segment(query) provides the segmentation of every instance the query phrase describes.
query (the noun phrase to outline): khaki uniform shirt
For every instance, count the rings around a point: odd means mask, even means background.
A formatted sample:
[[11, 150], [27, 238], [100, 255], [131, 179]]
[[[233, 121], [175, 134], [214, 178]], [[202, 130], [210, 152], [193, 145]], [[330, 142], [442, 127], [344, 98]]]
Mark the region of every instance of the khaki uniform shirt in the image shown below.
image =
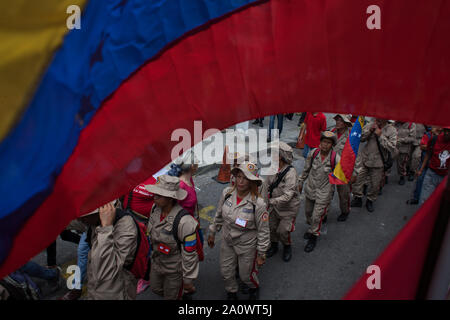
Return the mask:
[[133, 261], [137, 245], [137, 241], [138, 231], [132, 217], [128, 216], [124, 216], [112, 226], [103, 227], [99, 226], [93, 229], [91, 241], [91, 249], [88, 255], [87, 278], [88, 276], [88, 300], [130, 300], [135, 299], [136, 295], [137, 280], [133, 274], [124, 268], [125, 265], [130, 265]]
[[276, 211], [281, 217], [295, 217], [299, 211], [300, 203], [300, 196], [298, 192], [298, 176], [295, 168], [291, 167], [279, 184], [272, 192], [272, 196], [269, 200], [269, 186], [277, 180], [279, 174], [284, 171], [287, 166], [284, 166], [278, 173], [267, 177], [264, 182], [263, 197], [269, 205], [269, 212]]
[[[237, 204], [237, 190], [231, 191], [232, 187], [227, 187], [223, 192], [218, 204], [216, 214], [214, 220], [209, 229], [212, 234], [222, 230], [223, 241], [227, 241], [227, 244], [235, 248], [238, 255], [256, 247], [258, 254], [263, 254], [268, 250], [270, 243], [269, 217], [264, 200], [260, 197], [253, 199], [250, 193]], [[224, 196], [231, 192], [231, 195], [226, 201]], [[253, 211], [253, 204], [255, 207], [255, 211]]]
[[338, 136], [337, 130], [333, 132], [335, 133], [337, 138], [337, 142], [333, 149], [339, 156], [343, 153], [342, 152], [347, 140], [350, 133], [350, 129], [348, 128], [346, 128], [344, 132], [338, 139], [337, 135]]
[[[320, 153], [316, 156], [314, 160], [312, 159], [314, 152], [317, 148], [310, 151], [306, 160], [304, 169], [302, 174], [299, 178], [299, 184], [303, 189], [307, 198], [322, 203], [329, 203], [332, 199], [334, 192], [334, 185], [330, 184], [328, 176], [332, 171], [331, 162], [331, 156], [332, 152], [330, 151], [326, 158], [322, 161]], [[340, 162], [340, 156], [336, 153], [335, 166]]]
[[399, 153], [408, 153], [411, 151], [412, 145], [416, 139], [416, 131], [415, 133], [416, 126], [413, 122], [410, 127], [410, 122], [406, 122], [404, 123], [396, 123], [397, 135], [397, 148]]
[[[370, 129], [373, 123], [369, 123], [364, 126], [361, 137], [361, 142], [368, 142], [360, 148], [359, 151], [361, 154], [361, 159], [362, 165], [365, 165], [366, 167], [379, 168], [383, 168], [383, 162], [381, 157], [379, 151], [376, 140], [376, 136], [375, 132], [371, 133]], [[394, 159], [397, 153], [397, 132], [395, 128], [390, 124], [386, 124], [382, 129], [381, 137], [378, 137], [379, 141], [385, 160], [387, 159], [388, 155], [388, 150]]]
[[[154, 206], [150, 215], [147, 230], [150, 235], [152, 246], [152, 267], [159, 273], [167, 274], [168, 273], [183, 273], [183, 283], [190, 283], [198, 277], [199, 269], [199, 263], [197, 250], [187, 247], [188, 242], [196, 241], [196, 231], [198, 223], [190, 214], [182, 217], [178, 226], [178, 239], [183, 243], [179, 246], [173, 235], [172, 228], [176, 216], [183, 208], [178, 204], [176, 204], [162, 222], [161, 219], [162, 208]], [[168, 248], [168, 253], [165, 248]]]

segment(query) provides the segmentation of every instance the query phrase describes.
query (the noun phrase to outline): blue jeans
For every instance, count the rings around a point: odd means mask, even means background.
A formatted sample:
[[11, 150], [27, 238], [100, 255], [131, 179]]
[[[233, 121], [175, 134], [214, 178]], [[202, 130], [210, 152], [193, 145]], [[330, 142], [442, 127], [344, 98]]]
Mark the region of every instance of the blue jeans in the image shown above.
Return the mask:
[[21, 272], [25, 273], [29, 276], [46, 280], [54, 280], [58, 277], [58, 273], [57, 269], [50, 269], [43, 267], [36, 263], [32, 261], [30, 261], [20, 268]]
[[80, 269], [81, 277], [81, 281], [82, 283], [86, 275], [87, 270], [88, 254], [90, 250], [89, 246], [86, 240], [87, 240], [87, 232], [84, 232], [81, 236], [77, 251], [77, 263]]
[[[277, 128], [279, 131], [279, 136], [280, 138], [283, 127], [283, 114], [278, 114], [280, 115], [276, 115], [277, 119]], [[272, 131], [274, 128], [275, 116], [270, 116], [268, 136], [271, 140], [272, 138], [272, 134], [271, 136]]]
[[445, 176], [441, 176], [436, 173], [431, 169], [427, 169], [427, 171], [424, 177], [422, 188], [422, 192], [420, 198], [419, 204], [422, 205], [429, 197], [434, 191], [439, 184], [441, 183]]
[[416, 185], [414, 192], [413, 197], [415, 200], [419, 201], [421, 195], [424, 178], [427, 171], [428, 171], [427, 168], [425, 168], [422, 174], [417, 178]]
[[304, 147], [303, 152], [303, 156], [305, 159], [305, 161], [311, 149], [308, 145], [305, 144]]

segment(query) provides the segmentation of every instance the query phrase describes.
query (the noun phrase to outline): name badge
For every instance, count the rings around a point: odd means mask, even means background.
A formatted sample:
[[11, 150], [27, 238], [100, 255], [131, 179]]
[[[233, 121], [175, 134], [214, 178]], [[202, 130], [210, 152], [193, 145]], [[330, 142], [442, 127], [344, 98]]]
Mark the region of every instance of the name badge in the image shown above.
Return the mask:
[[244, 208], [242, 211], [245, 213], [253, 213], [253, 209], [249, 208]]
[[235, 222], [235, 224], [245, 228], [247, 223], [247, 221], [239, 218], [237, 218]]
[[168, 255], [170, 252], [170, 248], [164, 244], [161, 243], [158, 247], [158, 251], [164, 254]]

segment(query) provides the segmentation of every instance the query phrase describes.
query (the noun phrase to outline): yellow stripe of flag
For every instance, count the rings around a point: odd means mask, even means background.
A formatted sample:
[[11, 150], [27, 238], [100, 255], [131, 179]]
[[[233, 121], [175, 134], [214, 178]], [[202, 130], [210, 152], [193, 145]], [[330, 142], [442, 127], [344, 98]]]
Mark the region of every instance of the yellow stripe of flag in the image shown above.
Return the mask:
[[64, 36], [68, 30], [65, 22], [70, 15], [66, 13], [67, 7], [73, 4], [82, 7], [87, 0], [14, 0], [14, 1], [0, 1], [0, 127], [0, 143], [19, 119], [24, 109], [28, 104], [41, 80], [41, 76], [51, 59], [55, 51], [61, 44]]

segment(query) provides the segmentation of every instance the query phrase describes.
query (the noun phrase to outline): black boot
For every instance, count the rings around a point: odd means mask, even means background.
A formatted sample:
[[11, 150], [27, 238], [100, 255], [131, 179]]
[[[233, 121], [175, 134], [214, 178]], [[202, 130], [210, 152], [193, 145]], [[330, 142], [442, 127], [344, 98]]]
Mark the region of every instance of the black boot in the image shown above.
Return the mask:
[[291, 245], [284, 245], [283, 250], [283, 258], [282, 256], [283, 261], [288, 262], [290, 261], [292, 256], [292, 252]]
[[242, 282], [239, 286], [240, 288], [240, 292], [243, 294], [249, 294], [249, 290], [250, 288], [246, 284]]
[[343, 211], [340, 216], [336, 219], [340, 222], [346, 221], [348, 217], [349, 213], [350, 212], [345, 213]]
[[373, 212], [374, 211], [373, 202], [371, 200], [367, 199], [366, 202], [366, 208], [369, 212]]
[[261, 128], [264, 127], [263, 122], [262, 120], [260, 123], [259, 121], [259, 125]]
[[405, 183], [405, 177], [403, 176], [401, 176], [399, 181], [399, 185], [404, 185]]
[[352, 201], [351, 200], [351, 205], [349, 206], [354, 207], [362, 207], [362, 198], [358, 197], [354, 197]]
[[305, 252], [309, 252], [313, 251], [316, 245], [317, 237], [318, 236], [312, 235], [311, 235], [310, 239], [309, 239], [307, 244], [304, 249]]
[[259, 288], [249, 288], [249, 300], [258, 300], [259, 298]]
[[235, 292], [227, 292], [227, 300], [238, 300], [237, 293]]
[[271, 245], [269, 249], [266, 254], [268, 258], [271, 257], [277, 253], [278, 249], [278, 242], [271, 242]]
[[259, 124], [260, 120], [259, 122], [259, 119], [255, 119], [252, 123], [254, 125]]
[[312, 234], [308, 232], [305, 232], [303, 238], [307, 240], [311, 238]]

